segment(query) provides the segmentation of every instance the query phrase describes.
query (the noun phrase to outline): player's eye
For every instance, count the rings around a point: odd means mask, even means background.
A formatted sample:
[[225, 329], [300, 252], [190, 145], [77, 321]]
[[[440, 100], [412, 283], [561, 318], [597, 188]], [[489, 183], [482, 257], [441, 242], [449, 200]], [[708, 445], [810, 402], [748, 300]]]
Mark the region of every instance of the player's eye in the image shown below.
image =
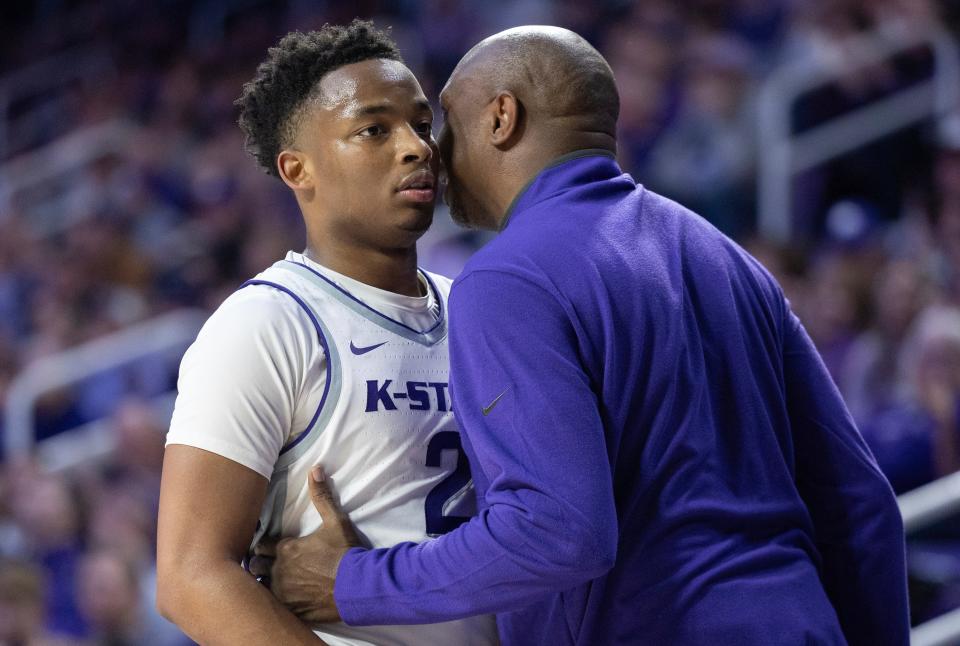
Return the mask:
[[358, 135], [365, 137], [375, 137], [384, 134], [385, 130], [382, 126], [378, 125], [373, 125], [365, 128], [359, 131]]
[[425, 136], [429, 136], [432, 132], [432, 123], [428, 121], [417, 124], [416, 129], [417, 133]]

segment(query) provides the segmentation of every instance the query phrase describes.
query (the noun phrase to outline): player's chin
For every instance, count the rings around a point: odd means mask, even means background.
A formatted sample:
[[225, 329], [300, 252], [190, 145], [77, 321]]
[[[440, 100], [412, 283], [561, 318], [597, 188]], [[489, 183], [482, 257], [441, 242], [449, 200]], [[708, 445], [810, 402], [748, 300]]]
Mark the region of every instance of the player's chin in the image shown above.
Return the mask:
[[418, 237], [427, 231], [432, 224], [434, 208], [432, 202], [428, 205], [409, 206], [401, 210], [401, 218], [399, 224], [399, 228], [403, 231]]

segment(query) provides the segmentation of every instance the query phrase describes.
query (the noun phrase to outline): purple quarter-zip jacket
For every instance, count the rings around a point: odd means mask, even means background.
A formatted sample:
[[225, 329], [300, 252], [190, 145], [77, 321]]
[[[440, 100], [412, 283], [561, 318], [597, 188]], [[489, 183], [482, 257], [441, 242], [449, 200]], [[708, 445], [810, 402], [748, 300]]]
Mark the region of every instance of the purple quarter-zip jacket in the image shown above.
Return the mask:
[[455, 283], [450, 298], [451, 391], [478, 495], [479, 515], [436, 540], [375, 550], [351, 549], [339, 567], [334, 597], [345, 621], [352, 624], [428, 623], [495, 611], [503, 645], [755, 645], [848, 644], [876, 646], [909, 644], [903, 529], [895, 499], [807, 335], [774, 280], [753, 258], [697, 215], [633, 182], [607, 153], [581, 150], [546, 167], [518, 197], [501, 234], [473, 257]]

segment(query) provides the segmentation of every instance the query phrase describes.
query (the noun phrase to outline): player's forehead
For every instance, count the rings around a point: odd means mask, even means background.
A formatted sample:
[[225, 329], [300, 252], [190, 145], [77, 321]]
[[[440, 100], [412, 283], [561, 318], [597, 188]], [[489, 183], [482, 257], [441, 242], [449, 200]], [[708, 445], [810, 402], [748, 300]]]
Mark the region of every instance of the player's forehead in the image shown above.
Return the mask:
[[372, 59], [342, 66], [328, 73], [319, 81], [316, 94], [318, 107], [347, 118], [363, 112], [372, 105], [387, 106], [396, 110], [429, 109], [429, 105], [417, 79], [407, 67], [398, 61], [386, 59]]

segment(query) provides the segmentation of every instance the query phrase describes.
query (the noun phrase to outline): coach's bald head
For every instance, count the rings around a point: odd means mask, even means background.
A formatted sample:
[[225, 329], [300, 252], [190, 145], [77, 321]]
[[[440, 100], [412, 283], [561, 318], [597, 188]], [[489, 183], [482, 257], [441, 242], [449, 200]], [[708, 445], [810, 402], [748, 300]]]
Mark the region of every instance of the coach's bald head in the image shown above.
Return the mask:
[[438, 142], [449, 176], [446, 199], [457, 221], [484, 228], [498, 228], [511, 201], [528, 181], [553, 159], [572, 151], [595, 148], [616, 152], [616, 124], [619, 111], [619, 98], [612, 72], [606, 61], [586, 40], [569, 30], [555, 27], [529, 26], [506, 30], [481, 41], [462, 58], [441, 93], [441, 104], [447, 117]]
[[527, 26], [506, 30], [481, 41], [463, 57], [447, 84], [448, 90], [462, 78], [468, 78], [490, 94], [508, 90], [524, 103], [532, 119], [540, 120], [566, 137], [575, 138], [578, 133], [607, 135], [613, 140], [619, 109], [619, 99], [612, 72], [605, 59], [584, 39], [568, 29], [544, 26]]

